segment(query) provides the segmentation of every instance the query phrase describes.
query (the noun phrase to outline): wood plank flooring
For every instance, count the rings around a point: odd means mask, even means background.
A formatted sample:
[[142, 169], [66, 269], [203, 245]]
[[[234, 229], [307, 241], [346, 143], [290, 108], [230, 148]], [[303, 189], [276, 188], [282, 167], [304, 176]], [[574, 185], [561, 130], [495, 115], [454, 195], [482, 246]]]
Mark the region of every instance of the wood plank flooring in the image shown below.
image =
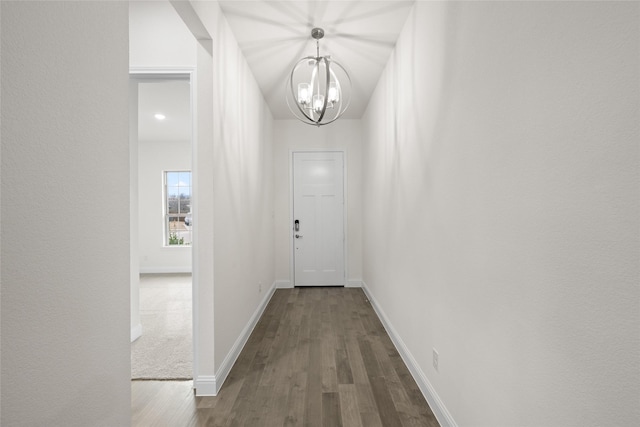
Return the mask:
[[163, 381], [132, 381], [132, 426], [269, 426], [376, 427], [438, 426], [437, 421], [361, 289], [357, 288], [295, 288], [277, 290], [227, 378], [217, 397], [194, 397], [191, 382]]

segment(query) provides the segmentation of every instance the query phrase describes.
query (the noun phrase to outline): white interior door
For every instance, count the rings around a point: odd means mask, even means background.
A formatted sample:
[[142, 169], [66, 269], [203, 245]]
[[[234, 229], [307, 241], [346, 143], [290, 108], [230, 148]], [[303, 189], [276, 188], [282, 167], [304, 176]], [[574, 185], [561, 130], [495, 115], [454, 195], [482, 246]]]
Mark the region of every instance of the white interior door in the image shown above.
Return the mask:
[[345, 281], [344, 238], [344, 161], [342, 152], [295, 152], [293, 156], [293, 202], [294, 222], [293, 226], [294, 270], [294, 286], [343, 286]]

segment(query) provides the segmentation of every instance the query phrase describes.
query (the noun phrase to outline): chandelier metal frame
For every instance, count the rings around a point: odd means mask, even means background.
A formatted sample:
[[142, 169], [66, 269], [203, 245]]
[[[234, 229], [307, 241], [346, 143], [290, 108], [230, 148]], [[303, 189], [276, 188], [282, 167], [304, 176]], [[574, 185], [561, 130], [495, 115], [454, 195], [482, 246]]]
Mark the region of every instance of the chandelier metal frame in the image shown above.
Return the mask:
[[[288, 108], [296, 118], [306, 124], [317, 126], [327, 125], [335, 121], [347, 111], [351, 100], [351, 79], [345, 68], [337, 62], [332, 60], [330, 56], [319, 56], [319, 40], [324, 37], [324, 30], [320, 28], [312, 28], [311, 33], [312, 38], [316, 40], [316, 56], [308, 56], [301, 59], [294, 65], [287, 82], [288, 90], [285, 96]], [[300, 67], [305, 64], [313, 67], [310, 83], [301, 83], [296, 91], [295, 82], [295, 76]], [[343, 88], [332, 67], [337, 67], [344, 75], [348, 84], [347, 98], [345, 103]], [[336, 113], [328, 120], [323, 122], [328, 109], [335, 109]], [[320, 85], [321, 78], [324, 82], [324, 88]], [[295, 110], [291, 105], [292, 101], [296, 105]], [[324, 70], [325, 76], [321, 76]]]

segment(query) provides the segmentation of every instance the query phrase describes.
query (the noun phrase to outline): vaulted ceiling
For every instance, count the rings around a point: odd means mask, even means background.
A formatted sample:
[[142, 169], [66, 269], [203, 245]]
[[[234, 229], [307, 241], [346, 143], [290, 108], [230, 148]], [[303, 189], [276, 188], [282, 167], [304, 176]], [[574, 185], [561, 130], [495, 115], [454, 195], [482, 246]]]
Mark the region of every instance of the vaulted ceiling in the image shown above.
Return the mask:
[[[313, 27], [322, 27], [326, 34], [320, 42], [320, 55], [329, 55], [344, 66], [349, 72], [353, 85], [351, 105], [343, 117], [357, 119], [362, 116], [414, 2], [402, 0], [376, 0], [274, 1], [228, 0], [219, 2], [224, 14], [275, 119], [292, 119], [293, 115], [288, 109], [285, 99], [286, 81], [295, 63], [304, 56], [315, 55], [316, 45], [310, 34]], [[152, 141], [185, 140], [190, 139], [189, 98], [189, 86], [187, 82], [154, 80], [139, 85], [139, 139]], [[154, 114], [159, 112], [166, 114], [166, 120], [159, 121], [154, 118]]]
[[293, 66], [300, 58], [316, 54], [316, 44], [310, 35], [312, 27], [324, 28], [325, 36], [320, 42], [320, 55], [329, 55], [347, 69], [352, 79], [353, 91], [351, 104], [344, 118], [361, 118], [412, 6], [414, 1], [365, 0], [353, 1], [336, 0], [320, 1], [254, 1], [237, 0], [219, 2], [225, 16], [275, 118], [287, 119], [292, 117], [285, 102], [285, 89], [287, 78]]

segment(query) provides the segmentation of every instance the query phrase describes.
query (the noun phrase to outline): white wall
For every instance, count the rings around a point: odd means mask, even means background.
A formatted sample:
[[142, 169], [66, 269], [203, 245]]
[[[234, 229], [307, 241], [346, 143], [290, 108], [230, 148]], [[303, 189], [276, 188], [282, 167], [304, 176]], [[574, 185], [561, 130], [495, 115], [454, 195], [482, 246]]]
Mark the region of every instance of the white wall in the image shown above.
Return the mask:
[[[424, 385], [429, 382], [443, 403], [443, 421], [463, 426], [557, 426], [640, 425], [640, 374], [638, 256], [639, 25], [638, 3], [586, 2], [418, 2], [406, 25], [364, 117], [363, 280], [415, 361]], [[432, 366], [432, 347], [439, 351], [439, 373]]]
[[[219, 380], [228, 363], [235, 344], [274, 282], [273, 231], [272, 117], [253, 76], [217, 3], [211, 2], [194, 2], [194, 8], [212, 38], [213, 73], [213, 150], [199, 159], [198, 169], [209, 167], [213, 174], [211, 182], [200, 182], [200, 197], [210, 201], [213, 208], [212, 217], [199, 216], [199, 221], [213, 221], [213, 254], [215, 369]], [[198, 242], [207, 245], [212, 242]]]
[[139, 178], [139, 236], [140, 272], [146, 273], [191, 272], [191, 246], [164, 246], [163, 183], [163, 172], [173, 170], [191, 170], [191, 141], [139, 141], [139, 166], [138, 170]]
[[197, 302], [194, 306], [196, 348], [195, 355], [195, 386], [198, 394], [214, 394], [222, 384], [261, 307], [266, 303], [274, 282], [273, 229], [272, 117], [231, 31], [216, 2], [176, 2], [175, 7], [197, 37], [197, 136], [193, 166], [196, 203], [194, 222], [198, 227], [194, 239], [194, 259]]
[[130, 1], [129, 6], [130, 44], [130, 67], [158, 68], [183, 67], [196, 67], [196, 42], [194, 38], [168, 1]]
[[348, 185], [346, 194], [347, 210], [347, 281], [359, 286], [362, 279], [362, 220], [361, 179], [362, 175], [361, 162], [361, 120], [339, 120], [328, 126], [316, 127], [307, 125], [297, 120], [276, 120], [274, 130], [274, 181], [275, 225], [275, 273], [280, 287], [292, 286], [290, 275], [291, 243], [290, 231], [292, 226], [290, 199], [291, 168], [290, 163], [291, 151], [318, 150], [345, 150], [346, 155], [345, 159], [347, 171], [346, 179]]
[[124, 426], [130, 423], [129, 284], [129, 244], [128, 221], [118, 223], [121, 233], [114, 235], [114, 218], [129, 211], [128, 82], [127, 4], [122, 2], [1, 2], [2, 167], [1, 171], [2, 217], [2, 285], [1, 425], [6, 426], [32, 425], [71, 426]]

